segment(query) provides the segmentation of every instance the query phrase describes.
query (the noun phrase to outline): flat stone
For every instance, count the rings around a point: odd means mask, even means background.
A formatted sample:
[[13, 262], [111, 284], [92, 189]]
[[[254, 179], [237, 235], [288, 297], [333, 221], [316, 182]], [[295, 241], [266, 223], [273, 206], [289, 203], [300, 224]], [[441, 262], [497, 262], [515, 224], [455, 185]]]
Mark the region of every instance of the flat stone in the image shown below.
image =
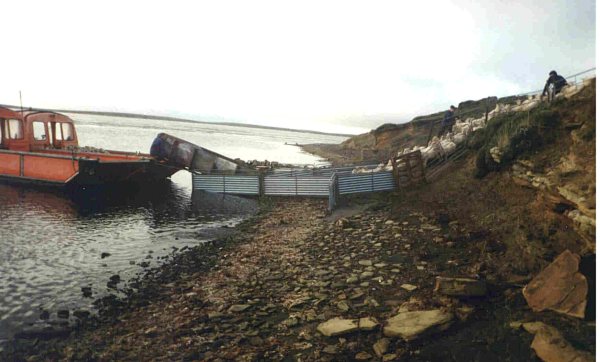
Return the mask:
[[486, 281], [467, 278], [451, 278], [438, 276], [436, 278], [434, 291], [441, 294], [460, 297], [477, 297], [486, 295], [487, 291]]
[[349, 310], [350, 309], [348, 305], [345, 301], [341, 301], [337, 303], [337, 308], [342, 311], [345, 312]]
[[372, 277], [374, 274], [374, 273], [370, 271], [366, 271], [360, 274], [360, 276], [361, 279], [364, 279]]
[[331, 354], [336, 354], [338, 353], [338, 349], [336, 345], [327, 345], [323, 350], [324, 353]]
[[387, 320], [384, 329], [384, 335], [388, 337], [400, 337], [407, 341], [413, 340], [426, 333], [444, 330], [449, 326], [453, 319], [453, 314], [435, 309], [437, 310], [415, 311], [407, 311], [401, 312], [397, 315]]
[[418, 288], [417, 286], [410, 284], [402, 284], [400, 287], [408, 291], [412, 291]]
[[368, 353], [363, 351], [358, 353], [355, 356], [355, 360], [363, 361], [368, 360], [369, 360], [373, 357]]
[[398, 359], [398, 355], [396, 354], [387, 354], [382, 357], [382, 361], [386, 362], [391, 361], [396, 361]]
[[524, 323], [520, 321], [513, 321], [509, 323], [509, 327], [513, 329], [520, 329], [523, 325]]
[[208, 319], [216, 319], [220, 318], [224, 316], [223, 313], [216, 311], [210, 311], [212, 312], [208, 312], [207, 315]]
[[346, 282], [348, 284], [352, 284], [358, 282], [358, 277], [354, 276], [352, 276], [348, 278], [347, 277]]
[[379, 324], [379, 323], [375, 318], [371, 317], [367, 317], [363, 318], [360, 318], [358, 323], [359, 327], [360, 330], [367, 331], [371, 331], [375, 329]]
[[373, 345], [373, 349], [376, 355], [381, 358], [384, 354], [385, 355], [388, 350], [390, 342], [388, 338], [383, 338], [379, 340]]
[[363, 282], [359, 284], [361, 285], [359, 286], [363, 287], [367, 287], [369, 286], [369, 282]]
[[529, 306], [535, 311], [551, 310], [568, 315], [580, 318], [584, 318], [587, 301], [588, 285], [585, 276], [578, 272], [580, 259], [579, 255], [573, 253], [568, 250], [566, 250], [549, 265], [530, 281], [523, 290], [523, 294]]
[[364, 296], [366, 294], [362, 291], [357, 291], [359, 292], [356, 292], [349, 297], [350, 300], [353, 300], [358, 299]]
[[524, 323], [523, 326], [527, 331], [535, 335], [531, 347], [540, 359], [546, 362], [560, 362], [565, 361], [590, 362], [595, 360], [594, 355], [588, 352], [575, 349], [569, 342], [565, 340], [561, 333], [555, 328], [540, 322], [534, 322], [530, 323]]
[[357, 263], [360, 265], [365, 266], [372, 266], [373, 264], [371, 260], [361, 260]]
[[345, 319], [340, 318], [336, 317], [318, 325], [317, 330], [321, 333], [326, 336], [334, 336], [341, 335], [353, 332], [358, 330], [359, 328], [357, 320]]
[[249, 305], [235, 304], [237, 305], [232, 305], [228, 310], [229, 312], [233, 312], [235, 313], [244, 311], [250, 307]]

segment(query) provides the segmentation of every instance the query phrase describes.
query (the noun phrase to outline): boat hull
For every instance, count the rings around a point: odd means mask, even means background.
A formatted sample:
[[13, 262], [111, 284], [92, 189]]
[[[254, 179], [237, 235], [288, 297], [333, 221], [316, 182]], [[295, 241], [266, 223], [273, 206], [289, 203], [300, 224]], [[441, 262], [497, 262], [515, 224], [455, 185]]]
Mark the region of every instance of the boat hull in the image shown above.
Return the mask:
[[0, 150], [0, 180], [15, 183], [36, 184], [61, 187], [70, 186], [96, 186], [120, 184], [148, 184], [162, 182], [180, 169], [157, 161], [153, 159], [133, 154], [118, 153], [98, 155], [74, 155], [69, 156], [65, 153], [59, 153], [21, 152]]

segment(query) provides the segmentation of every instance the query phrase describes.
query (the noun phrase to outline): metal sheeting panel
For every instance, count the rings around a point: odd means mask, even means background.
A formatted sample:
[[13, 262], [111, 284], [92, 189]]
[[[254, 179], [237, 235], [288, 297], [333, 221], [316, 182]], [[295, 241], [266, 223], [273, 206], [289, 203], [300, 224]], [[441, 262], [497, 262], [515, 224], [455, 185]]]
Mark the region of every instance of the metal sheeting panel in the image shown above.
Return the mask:
[[316, 176], [290, 177], [268, 176], [264, 180], [264, 187], [265, 195], [292, 196], [329, 196], [329, 191], [330, 177]]
[[347, 175], [340, 175], [338, 178], [338, 182], [339, 194], [346, 194], [370, 192], [393, 190], [395, 189], [395, 185], [393, 176], [391, 172], [380, 172], [378, 173]]
[[193, 190], [201, 190], [218, 193], [222, 193], [248, 195], [259, 195], [259, 180], [258, 176], [234, 176], [212, 175], [204, 175], [192, 174], [193, 184]]

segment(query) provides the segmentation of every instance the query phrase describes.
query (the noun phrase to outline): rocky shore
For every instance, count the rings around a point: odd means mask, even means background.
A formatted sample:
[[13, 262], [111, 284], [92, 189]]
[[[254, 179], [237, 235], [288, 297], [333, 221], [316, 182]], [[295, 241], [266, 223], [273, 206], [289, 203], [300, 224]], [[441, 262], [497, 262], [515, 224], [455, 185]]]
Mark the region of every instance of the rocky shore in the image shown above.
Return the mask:
[[540, 335], [556, 339], [557, 328], [567, 331], [565, 343], [585, 357], [594, 352], [595, 322], [561, 316], [552, 312], [533, 313], [520, 292], [527, 280], [507, 282], [498, 278], [493, 270], [486, 271], [481, 262], [502, 253], [491, 244], [481, 248], [482, 235], [464, 220], [431, 210], [410, 207], [411, 199], [387, 194], [356, 201], [332, 215], [327, 215], [325, 200], [275, 199], [266, 211], [239, 226], [231, 236], [182, 253], [132, 285], [134, 289], [125, 300], [108, 297], [99, 301], [99, 318], [87, 320], [66, 338], [19, 340], [1, 355], [1, 360], [196, 360], [235, 361], [282, 360], [297, 361], [386, 360], [515, 360], [536, 360], [536, 351], [529, 346]]

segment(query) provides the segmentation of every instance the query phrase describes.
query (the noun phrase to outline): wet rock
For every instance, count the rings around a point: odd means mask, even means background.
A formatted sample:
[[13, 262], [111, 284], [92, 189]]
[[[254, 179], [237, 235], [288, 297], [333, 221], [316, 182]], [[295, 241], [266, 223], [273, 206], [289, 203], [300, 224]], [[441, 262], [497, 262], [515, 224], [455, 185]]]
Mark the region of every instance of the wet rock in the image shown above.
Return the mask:
[[358, 324], [360, 330], [367, 331], [371, 331], [375, 329], [379, 324], [379, 323], [375, 318], [371, 317], [366, 317], [364, 318], [360, 318]]
[[391, 361], [396, 361], [398, 359], [398, 355], [396, 354], [387, 354], [383, 356], [382, 357], [382, 361], [386, 362]]
[[426, 333], [441, 331], [447, 329], [451, 323], [454, 316], [450, 313], [437, 309], [435, 310], [416, 311], [408, 312], [410, 311], [401, 312], [397, 315], [387, 320], [384, 329], [384, 335], [390, 337], [400, 337], [407, 341], [413, 340]]
[[216, 311], [212, 311], [207, 313], [207, 318], [210, 320], [216, 319], [220, 319], [220, 318], [224, 317], [224, 314], [220, 312]]
[[249, 343], [253, 346], [259, 346], [263, 344], [264, 343], [262, 339], [263, 338], [261, 338], [257, 336], [254, 336], [249, 339]]
[[74, 316], [80, 319], [85, 319], [90, 316], [90, 312], [85, 310], [75, 310], [73, 314]]
[[342, 311], [345, 312], [347, 312], [350, 308], [346, 302], [345, 301], [341, 301], [337, 303], [337, 308]]
[[387, 353], [389, 347], [390, 341], [390, 340], [386, 338], [381, 338], [383, 339], [379, 339], [373, 346], [373, 349], [376, 355], [381, 358]]
[[283, 324], [289, 327], [293, 327], [299, 324], [299, 320], [296, 318], [294, 316], [283, 321], [282, 324]]
[[460, 297], [477, 297], [486, 295], [487, 291], [486, 283], [484, 280], [480, 280], [465, 278], [450, 278], [437, 276], [436, 278], [434, 291], [441, 294]]
[[372, 357], [369, 353], [362, 351], [364, 352], [360, 352], [355, 355], [355, 360], [362, 361], [370, 360]]
[[580, 362], [595, 361], [594, 355], [588, 352], [575, 349], [562, 335], [557, 329], [553, 327], [540, 322], [523, 323], [524, 329], [535, 335], [531, 347], [536, 353], [539, 358], [546, 362], [551, 362], [574, 361]]
[[509, 323], [509, 327], [513, 329], [520, 329], [523, 325], [524, 323], [520, 321], [513, 321]]
[[317, 330], [321, 333], [326, 336], [334, 336], [341, 335], [353, 332], [359, 329], [357, 321], [349, 319], [344, 319], [336, 317], [318, 325]]
[[144, 335], [148, 336], [149, 337], [156, 336], [158, 333], [158, 328], [155, 326], [149, 328], [144, 331]]
[[335, 345], [327, 345], [323, 350], [323, 352], [327, 354], [331, 354], [334, 355], [338, 353], [338, 347]]
[[335, 222], [335, 225], [343, 229], [349, 229], [353, 228], [353, 223], [347, 219], [345, 218], [341, 218]]
[[103, 259], [107, 257], [111, 256], [111, 254], [107, 252], [102, 252], [101, 255], [101, 259]]
[[81, 290], [84, 297], [88, 298], [92, 297], [92, 288], [90, 287], [82, 287]]
[[357, 283], [359, 279], [355, 276], [352, 276], [348, 278], [347, 277], [346, 282], [348, 284], [352, 284]]
[[69, 318], [69, 310], [58, 310], [57, 315], [60, 318], [66, 319]]
[[417, 287], [417, 286], [410, 284], [402, 284], [400, 287], [408, 291], [412, 291], [418, 288]]
[[233, 305], [227, 310], [231, 313], [235, 313], [242, 312], [249, 308], [251, 306], [247, 305], [237, 304], [235, 305]]
[[348, 298], [351, 300], [355, 300], [360, 298], [364, 296], [365, 294], [362, 290], [358, 290]]
[[43, 310], [40, 314], [39, 318], [43, 320], [45, 320], [49, 319], [50, 315], [50, 314], [47, 310]]
[[587, 301], [588, 285], [585, 276], [578, 272], [579, 268], [580, 256], [569, 251], [565, 250], [547, 267], [535, 277], [531, 281], [523, 290], [523, 294], [529, 306], [535, 311], [542, 311], [547, 309], [579, 318], [584, 318]]
[[461, 306], [463, 307], [456, 308], [455, 313], [459, 320], [464, 321], [474, 312], [474, 308], [473, 307], [465, 306]]
[[366, 271], [360, 274], [360, 279], [364, 279], [368, 278], [373, 277], [374, 273], [370, 271]]

